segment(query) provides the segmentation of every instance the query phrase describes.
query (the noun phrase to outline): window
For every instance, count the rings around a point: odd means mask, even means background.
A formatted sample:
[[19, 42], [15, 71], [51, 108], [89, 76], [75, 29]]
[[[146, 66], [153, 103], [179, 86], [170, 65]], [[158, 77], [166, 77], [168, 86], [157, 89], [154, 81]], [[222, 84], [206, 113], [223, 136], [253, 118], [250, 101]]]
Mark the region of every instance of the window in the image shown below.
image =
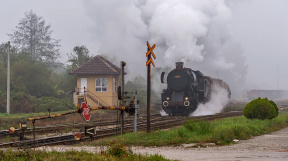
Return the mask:
[[95, 81], [95, 88], [96, 92], [107, 92], [107, 78], [96, 78]]
[[117, 85], [116, 78], [113, 78], [113, 92], [116, 92], [117, 90]]

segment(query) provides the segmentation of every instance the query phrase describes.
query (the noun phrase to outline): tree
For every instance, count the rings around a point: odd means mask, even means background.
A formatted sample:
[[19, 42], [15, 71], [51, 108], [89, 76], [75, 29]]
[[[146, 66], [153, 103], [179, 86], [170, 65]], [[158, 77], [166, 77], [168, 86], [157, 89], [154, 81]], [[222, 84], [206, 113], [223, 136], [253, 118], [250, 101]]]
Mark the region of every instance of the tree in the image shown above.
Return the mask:
[[12, 43], [19, 49], [24, 52], [26, 52], [30, 54], [32, 58], [36, 59], [35, 60], [44, 62], [49, 64], [50, 65], [54, 65], [55, 62], [59, 55], [59, 49], [60, 45], [59, 44], [60, 40], [52, 39], [51, 35], [53, 32], [50, 25], [45, 25], [45, 20], [41, 17], [38, 16], [30, 10], [30, 11], [25, 12], [25, 17], [21, 19], [17, 27], [16, 25], [16, 30], [12, 31], [15, 33], [7, 35], [10, 37]]
[[[2, 66], [7, 67], [8, 61], [8, 45], [7, 43], [3, 43], [1, 44], [0, 45], [0, 65], [4, 65]], [[16, 48], [12, 46], [10, 46], [10, 65], [12, 65], [16, 60], [17, 62], [18, 54]]]
[[20, 59], [11, 66], [11, 90], [17, 92], [22, 92], [38, 98], [41, 97], [46, 96], [51, 97], [56, 96], [56, 91], [55, 86], [52, 81], [51, 78], [52, 71], [42, 62], [31, 60], [29, 55], [24, 56], [25, 54], [24, 52], [22, 55], [22, 59]]
[[81, 45], [83, 46], [75, 46], [73, 49], [74, 53], [70, 53], [70, 56], [68, 53], [68, 58], [70, 59], [67, 61], [71, 63], [70, 69], [68, 70], [73, 70], [79, 67], [84, 64], [86, 60], [90, 58], [89, 54], [89, 50], [85, 47], [87, 46]]

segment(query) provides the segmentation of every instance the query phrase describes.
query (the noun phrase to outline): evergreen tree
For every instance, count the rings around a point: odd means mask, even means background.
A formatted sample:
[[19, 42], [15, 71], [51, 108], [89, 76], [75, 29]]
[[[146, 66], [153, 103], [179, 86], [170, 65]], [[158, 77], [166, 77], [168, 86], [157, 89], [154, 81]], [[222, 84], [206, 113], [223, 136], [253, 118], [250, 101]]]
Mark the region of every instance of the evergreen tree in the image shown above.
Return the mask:
[[50, 25], [45, 25], [45, 21], [42, 17], [38, 16], [30, 10], [31, 11], [25, 12], [25, 17], [21, 19], [16, 28], [13, 32], [13, 34], [7, 34], [10, 38], [12, 43], [15, 44], [16, 48], [22, 51], [22, 52], [26, 52], [30, 54], [32, 58], [36, 59], [35, 60], [44, 62], [49, 64], [50, 65], [55, 65], [55, 61], [59, 56], [59, 49], [60, 45], [59, 44], [60, 40], [52, 39], [51, 35], [53, 32]]

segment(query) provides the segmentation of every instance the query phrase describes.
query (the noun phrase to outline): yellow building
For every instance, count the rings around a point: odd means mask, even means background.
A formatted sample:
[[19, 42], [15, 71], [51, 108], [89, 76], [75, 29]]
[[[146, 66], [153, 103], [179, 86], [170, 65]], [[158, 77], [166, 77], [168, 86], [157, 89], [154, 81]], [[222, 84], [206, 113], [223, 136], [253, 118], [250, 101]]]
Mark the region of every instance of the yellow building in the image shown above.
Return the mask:
[[117, 88], [119, 86], [119, 82], [121, 73], [121, 69], [116, 66], [101, 56], [95, 56], [86, 62], [80, 67], [76, 69], [70, 73], [76, 75], [77, 79], [77, 86], [75, 89], [74, 101], [75, 105], [77, 105], [84, 101], [84, 88], [85, 90], [86, 100], [88, 105], [91, 107], [102, 106], [107, 106], [118, 105]]

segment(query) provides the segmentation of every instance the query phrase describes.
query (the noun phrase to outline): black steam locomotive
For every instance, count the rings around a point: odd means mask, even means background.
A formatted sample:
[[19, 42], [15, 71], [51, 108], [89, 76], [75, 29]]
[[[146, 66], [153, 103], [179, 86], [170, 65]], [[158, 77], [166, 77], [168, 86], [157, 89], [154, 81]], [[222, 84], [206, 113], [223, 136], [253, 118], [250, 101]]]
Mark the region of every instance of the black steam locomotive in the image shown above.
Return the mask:
[[[169, 73], [167, 77], [167, 89], [164, 89], [161, 95], [162, 103], [162, 107], [165, 112], [169, 115], [188, 115], [194, 111], [195, 111], [199, 103], [204, 103], [209, 101], [211, 96], [212, 90], [217, 86], [221, 87], [227, 90], [228, 95], [229, 99], [231, 94], [228, 84], [223, 81], [219, 79], [215, 79], [207, 76], [203, 76], [203, 74], [199, 71], [194, 71], [189, 68], [183, 68], [183, 62], [176, 62], [176, 68]], [[162, 71], [161, 78], [161, 83], [164, 83], [164, 77], [165, 73]]]

